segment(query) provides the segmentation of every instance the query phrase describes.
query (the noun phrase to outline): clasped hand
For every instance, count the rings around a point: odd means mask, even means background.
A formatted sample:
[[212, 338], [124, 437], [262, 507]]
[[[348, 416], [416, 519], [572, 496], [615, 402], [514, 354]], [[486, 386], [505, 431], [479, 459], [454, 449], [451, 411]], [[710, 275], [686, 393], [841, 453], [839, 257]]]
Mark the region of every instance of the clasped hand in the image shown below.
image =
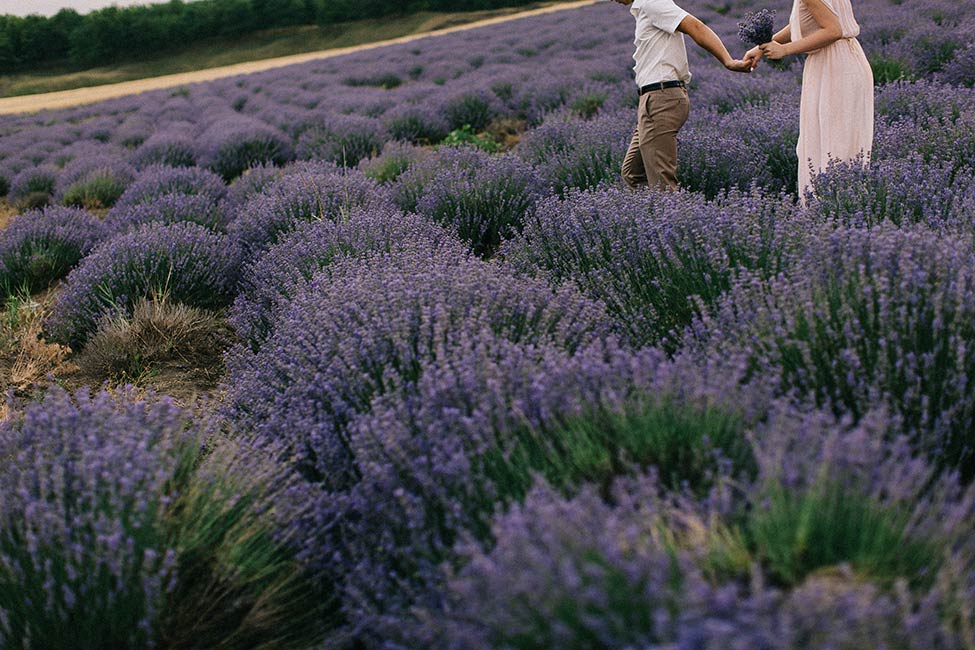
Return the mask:
[[736, 72], [750, 73], [754, 68], [754, 67], [750, 61], [739, 59], [729, 60], [725, 65], [726, 69]]
[[783, 45], [775, 41], [771, 41], [748, 50], [742, 60], [749, 65], [751, 70], [754, 70], [763, 56], [771, 60], [779, 60], [785, 57], [786, 53]]

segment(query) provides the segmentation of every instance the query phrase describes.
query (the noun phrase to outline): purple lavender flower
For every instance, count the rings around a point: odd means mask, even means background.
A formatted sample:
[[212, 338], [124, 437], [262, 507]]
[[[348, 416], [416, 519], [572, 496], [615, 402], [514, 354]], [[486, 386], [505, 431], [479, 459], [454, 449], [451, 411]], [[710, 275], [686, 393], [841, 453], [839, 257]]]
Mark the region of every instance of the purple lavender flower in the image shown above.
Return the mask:
[[738, 22], [738, 35], [740, 40], [747, 45], [761, 45], [770, 42], [773, 37], [775, 10], [762, 9], [758, 11], [746, 13], [742, 21]]
[[417, 144], [434, 144], [440, 142], [451, 130], [445, 118], [437, 113], [432, 114], [426, 107], [420, 104], [402, 104], [386, 112], [382, 118], [384, 125], [394, 139]]
[[466, 126], [477, 132], [483, 130], [501, 111], [500, 103], [496, 95], [486, 90], [474, 90], [472, 91], [464, 91], [446, 99], [442, 108], [442, 113], [447, 124], [448, 130], [460, 129]]
[[135, 178], [135, 170], [126, 162], [115, 156], [109, 155], [99, 155], [88, 157], [77, 158], [66, 164], [59, 176], [55, 189], [55, 198], [65, 205], [99, 209], [112, 207]]
[[[415, 387], [374, 398], [370, 411], [359, 416], [349, 425], [349, 441], [362, 477], [346, 499], [333, 504], [344, 534], [326, 537], [325, 548], [338, 549], [351, 568], [341, 579], [346, 583], [346, 612], [356, 630], [416, 646], [427, 646], [425, 625], [442, 615], [425, 609], [439, 610], [446, 577], [445, 563], [454, 564], [452, 544], [467, 535], [488, 541], [491, 514], [521, 499], [539, 473], [567, 491], [589, 481], [604, 486], [615, 476], [655, 465], [668, 475], [667, 485], [692, 485], [705, 491], [728, 470], [747, 481], [751, 464], [735, 450], [747, 446], [744, 430], [767, 414], [769, 399], [753, 386], [741, 391], [732, 376], [705, 372], [684, 360], [670, 364], [659, 350], [633, 351], [602, 341], [571, 354], [552, 346], [519, 344], [474, 331], [427, 365]], [[669, 452], [667, 439], [680, 440]]]
[[[23, 414], [0, 423], [0, 452], [6, 460], [0, 486], [0, 645], [19, 645], [26, 639], [45, 648], [72, 644], [134, 648], [216, 644], [232, 635], [278, 647], [306, 647], [320, 642], [329, 612], [327, 594], [315, 591], [294, 555], [294, 539], [280, 526], [306, 514], [294, 476], [256, 450], [220, 439], [167, 398], [138, 401], [128, 388], [117, 395], [79, 393], [72, 396], [53, 386], [41, 402], [28, 405]], [[218, 592], [228, 598], [215, 607], [213, 599]]]
[[[174, 167], [193, 167], [196, 163], [196, 150], [192, 134], [180, 129], [170, 126], [164, 130], [154, 133], [141, 144], [133, 155], [133, 163], [140, 168], [158, 164]], [[193, 125], [188, 125], [191, 129]]]
[[427, 149], [403, 142], [391, 141], [384, 145], [379, 155], [360, 161], [359, 168], [366, 176], [384, 185], [395, 181], [413, 165], [418, 163], [432, 153]]
[[9, 196], [10, 200], [16, 203], [27, 203], [29, 207], [43, 207], [54, 192], [56, 187], [59, 170], [52, 165], [41, 165], [26, 168], [14, 175], [10, 182]]
[[67, 278], [65, 288], [56, 301], [45, 328], [51, 338], [77, 348], [83, 345], [107, 313], [130, 311], [139, 298], [159, 295], [171, 300], [205, 308], [214, 308], [226, 305], [232, 300], [240, 263], [237, 250], [227, 238], [197, 224], [191, 223], [164, 224], [150, 223], [133, 232], [116, 236], [93, 250]]
[[274, 182], [280, 179], [284, 173], [283, 169], [270, 164], [261, 163], [246, 170], [228, 186], [226, 196], [223, 200], [223, 209], [229, 216], [234, 217], [245, 203], [263, 191]]
[[[762, 105], [744, 105], [724, 114], [701, 112], [695, 115], [681, 131], [678, 179], [682, 187], [713, 197], [734, 187], [745, 190], [754, 185], [772, 192], [787, 191], [796, 193], [798, 164], [795, 151], [798, 134], [798, 93], [781, 93]], [[753, 163], [743, 164], [744, 159]]]
[[[760, 426], [756, 439], [763, 443], [762, 476], [728, 512], [715, 499], [702, 503], [676, 495], [661, 496], [659, 483], [650, 475], [620, 480], [600, 493], [588, 486], [567, 497], [544, 484], [530, 492], [524, 503], [496, 516], [488, 542], [463, 541], [456, 550], [467, 558], [451, 578], [443, 609], [427, 614], [419, 638], [431, 647], [592, 647], [625, 648], [641, 643], [692, 648], [739, 647], [780, 649], [854, 647], [879, 641], [906, 648], [959, 647], [960, 630], [943, 623], [937, 609], [952, 595], [932, 580], [940, 562], [931, 541], [954, 548], [967, 547], [971, 523], [965, 516], [975, 492], [960, 489], [953, 479], [932, 482], [932, 468], [913, 457], [908, 444], [883, 441], [884, 418], [878, 416], [867, 426], [849, 429], [823, 413], [799, 414], [787, 407]], [[824, 560], [827, 564], [807, 567], [806, 574], [773, 588], [766, 577], [787, 550], [808, 561]], [[905, 579], [892, 585], [881, 573], [890, 569]], [[774, 512], [780, 527], [765, 530], [764, 518]], [[791, 509], [780, 509], [781, 498], [800, 501]], [[834, 496], [811, 507], [822, 490]], [[887, 525], [895, 528], [895, 538], [883, 538]], [[920, 496], [932, 488], [930, 502]], [[792, 448], [781, 456], [783, 442]], [[923, 577], [910, 574], [920, 566]], [[749, 512], [743, 524], [738, 514]]]
[[603, 183], [618, 183], [623, 158], [632, 133], [632, 112], [622, 112], [601, 114], [594, 119], [586, 120], [567, 114], [555, 114], [523, 137], [516, 148], [516, 153], [529, 162], [535, 165], [557, 192], [561, 193], [570, 188], [593, 188]]
[[962, 234], [973, 232], [972, 212], [975, 208], [975, 174], [956, 167], [953, 163], [936, 160], [925, 161], [919, 153], [909, 153], [902, 156], [888, 158], [876, 156], [867, 166], [860, 160], [832, 164], [813, 178], [813, 185], [806, 198], [811, 212], [834, 225], [862, 228], [886, 222], [907, 228], [919, 224], [939, 232]]

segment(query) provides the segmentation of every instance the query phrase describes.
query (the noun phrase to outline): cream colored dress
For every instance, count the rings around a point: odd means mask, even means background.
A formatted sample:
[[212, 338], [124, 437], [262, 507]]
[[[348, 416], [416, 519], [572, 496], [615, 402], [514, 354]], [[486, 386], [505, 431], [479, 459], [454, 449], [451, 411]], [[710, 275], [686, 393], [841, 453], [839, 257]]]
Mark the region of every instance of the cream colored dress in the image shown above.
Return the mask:
[[[810, 184], [811, 175], [826, 167], [829, 160], [850, 160], [863, 153], [866, 160], [869, 156], [873, 139], [874, 107], [873, 77], [870, 65], [856, 37], [861, 30], [854, 17], [850, 0], [821, 0], [838, 17], [844, 38], [809, 53], [804, 64], [800, 111], [800, 125], [797, 149], [799, 164], [799, 190], [801, 198]], [[790, 23], [792, 41], [796, 41], [820, 28], [803, 0], [794, 0]]]

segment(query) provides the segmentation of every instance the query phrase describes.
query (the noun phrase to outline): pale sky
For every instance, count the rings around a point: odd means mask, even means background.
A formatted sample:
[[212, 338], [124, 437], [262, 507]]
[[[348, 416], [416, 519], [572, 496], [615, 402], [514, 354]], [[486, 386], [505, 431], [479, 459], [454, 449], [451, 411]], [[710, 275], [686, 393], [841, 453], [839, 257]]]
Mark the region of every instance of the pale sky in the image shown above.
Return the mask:
[[85, 13], [97, 9], [113, 5], [126, 6], [141, 4], [150, 4], [168, 1], [166, 0], [0, 0], [0, 14], [12, 14], [22, 16], [30, 14], [38, 14], [48, 16], [54, 15], [59, 9], [67, 7], [72, 8], [81, 13]]

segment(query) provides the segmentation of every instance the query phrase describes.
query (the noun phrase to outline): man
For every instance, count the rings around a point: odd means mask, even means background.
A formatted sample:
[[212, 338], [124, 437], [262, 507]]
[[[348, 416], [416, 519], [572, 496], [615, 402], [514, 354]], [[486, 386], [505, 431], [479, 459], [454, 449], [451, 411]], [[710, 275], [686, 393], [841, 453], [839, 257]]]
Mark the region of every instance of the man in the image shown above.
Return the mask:
[[640, 90], [638, 123], [622, 166], [622, 177], [631, 188], [643, 186], [677, 189], [677, 133], [688, 118], [689, 102], [686, 86], [691, 79], [683, 37], [686, 33], [700, 46], [709, 52], [729, 70], [750, 73], [752, 63], [732, 58], [720, 38], [704, 23], [675, 4], [673, 0], [614, 0], [620, 4], [628, 5], [636, 20], [635, 53], [636, 82]]

